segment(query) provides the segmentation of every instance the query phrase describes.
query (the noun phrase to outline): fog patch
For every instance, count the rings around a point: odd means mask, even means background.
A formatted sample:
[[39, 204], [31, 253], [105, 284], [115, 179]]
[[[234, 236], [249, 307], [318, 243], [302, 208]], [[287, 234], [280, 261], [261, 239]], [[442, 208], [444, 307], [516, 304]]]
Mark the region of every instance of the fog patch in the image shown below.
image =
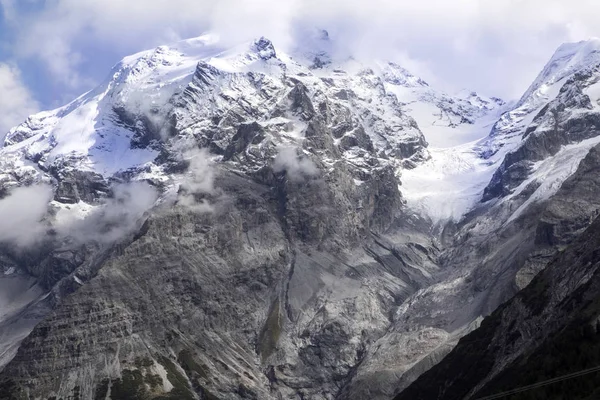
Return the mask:
[[141, 90], [128, 92], [123, 94], [118, 106], [124, 115], [130, 115], [127, 119], [131, 118], [136, 125], [136, 130], [142, 130], [145, 135], [150, 135], [152, 139], [155, 139], [164, 141], [168, 139], [170, 132], [170, 126], [168, 116], [171, 109], [171, 99], [178, 90], [178, 86], [175, 85], [171, 87], [167, 86], [155, 91], [150, 92]]
[[42, 184], [32, 186], [15, 188], [4, 198], [0, 200], [0, 242], [8, 242], [16, 245], [20, 247], [26, 247], [31, 245], [38, 241], [47, 231], [49, 227], [44, 218], [48, 210], [48, 205], [54, 195], [51, 186]]
[[317, 167], [312, 160], [304, 155], [295, 147], [280, 147], [279, 151], [274, 160], [273, 169], [276, 172], [286, 172], [287, 177], [291, 180], [296, 181], [300, 181], [305, 179], [308, 177], [316, 176], [319, 172]]
[[38, 111], [39, 106], [33, 98], [32, 94], [23, 81], [19, 68], [12, 64], [0, 63], [0, 93], [3, 93], [0, 97], [0, 110], [3, 110], [0, 114], [0, 148], [3, 145], [4, 139], [10, 128], [24, 121], [30, 115]]
[[112, 196], [106, 199], [103, 204], [94, 207], [87, 213], [82, 213], [75, 208], [61, 210], [57, 213], [54, 228], [59, 237], [73, 240], [79, 243], [91, 242], [110, 243], [117, 241], [134, 232], [140, 225], [141, 220], [144, 216], [155, 204], [159, 197], [158, 191], [148, 183], [142, 182], [120, 183], [112, 187]]
[[214, 192], [214, 170], [208, 152], [204, 149], [198, 149], [185, 152], [183, 158], [189, 163], [188, 170], [185, 181], [182, 184], [182, 188], [188, 191], [198, 193], [210, 193]]
[[183, 160], [188, 163], [188, 168], [180, 187], [178, 199], [178, 204], [190, 208], [198, 212], [214, 212], [214, 206], [208, 198], [215, 193], [215, 185], [214, 187], [215, 173], [214, 168], [210, 159], [209, 154], [205, 149], [192, 149], [186, 150], [183, 154]]

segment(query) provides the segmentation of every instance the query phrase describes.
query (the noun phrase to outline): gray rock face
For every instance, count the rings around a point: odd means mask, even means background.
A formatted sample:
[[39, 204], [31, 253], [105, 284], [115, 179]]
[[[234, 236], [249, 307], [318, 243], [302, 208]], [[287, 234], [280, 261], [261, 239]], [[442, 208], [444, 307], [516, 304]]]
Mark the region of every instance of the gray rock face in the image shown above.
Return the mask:
[[[197, 213], [183, 207], [157, 211], [146, 223], [143, 231], [132, 243], [113, 248], [89, 282], [62, 300], [21, 345], [16, 356], [1, 374], [17, 384], [11, 395], [53, 396], [92, 398], [107, 385], [109, 391], [121, 387], [123, 376], [133, 372], [142, 376], [138, 389], [147, 395], [167, 393], [174, 398], [214, 395], [218, 398], [276, 398], [275, 392], [291, 398], [300, 395], [310, 398], [334, 398], [373, 341], [384, 334], [390, 323], [390, 311], [428, 278], [410, 271], [411, 260], [404, 257], [405, 253], [417, 262], [436, 250], [406, 242], [406, 248], [395, 248], [384, 238], [359, 231], [371, 222], [376, 233], [396, 220], [388, 212], [399, 207], [384, 204], [395, 197], [400, 202], [397, 184], [386, 187], [385, 180], [374, 179], [378, 186], [353, 194], [345, 171], [337, 169], [332, 176], [297, 182], [273, 175], [274, 187], [267, 186], [223, 170], [216, 181], [223, 195], [213, 214]], [[358, 197], [363, 200], [362, 212], [348, 212]], [[182, 393], [168, 389], [180, 381]], [[32, 356], [39, 360], [32, 366]]]
[[110, 191], [109, 185], [101, 175], [83, 171], [74, 170], [66, 172], [56, 171], [57, 186], [55, 194], [55, 201], [65, 204], [74, 204], [83, 201], [87, 203], [94, 203], [103, 195], [107, 195]]
[[[482, 148], [502, 153], [504, 146], [514, 146], [514, 151], [508, 153], [501, 168], [496, 173], [486, 192], [500, 180], [501, 193], [478, 205], [457, 224], [442, 224], [440, 239], [443, 246], [438, 258], [439, 272], [435, 274], [432, 283], [408, 298], [396, 312], [390, 335], [381, 338], [376, 344], [377, 352], [361, 364], [353, 383], [363, 398], [375, 398], [385, 392], [388, 397], [405, 389], [411, 381], [436, 363], [451, 350], [461, 336], [476, 328], [481, 320], [525, 286], [558, 253], [579, 236], [597, 215], [598, 205], [594, 193], [598, 130], [594, 123], [587, 124], [580, 121], [594, 121], [597, 113], [597, 94], [595, 90], [597, 71], [595, 66], [562, 81], [556, 88], [557, 97], [546, 107], [537, 100], [505, 114], [496, 125], [487, 141], [482, 141]], [[387, 370], [389, 377], [402, 374], [401, 378], [390, 381], [375, 372]], [[556, 118], [546, 111], [552, 107], [559, 111]], [[485, 158], [493, 157], [493, 153], [482, 151], [481, 156]], [[515, 141], [523, 136], [522, 142]], [[515, 164], [519, 169], [511, 169]]]
[[[431, 285], [412, 296], [397, 313], [395, 331], [400, 333], [403, 327], [411, 327], [400, 338], [421, 337], [436, 331], [437, 336], [432, 336], [417, 348], [427, 356], [411, 359], [418, 362], [403, 378], [420, 375], [450, 350], [461, 336], [478, 326], [481, 317], [488, 315], [527, 285], [558, 254], [581, 235], [598, 214], [596, 183], [598, 163], [597, 137], [600, 132], [593, 123], [589, 125], [569, 121], [593, 121], [598, 109], [588, 109], [589, 101], [572, 101], [583, 92], [579, 89], [568, 94], [572, 85], [584, 85], [576, 79], [590, 74], [584, 73], [567, 80], [558, 97], [548, 106], [563, 110], [558, 114], [562, 121], [557, 128], [544, 109], [535, 119], [521, 146], [507, 156], [486, 190], [486, 194], [492, 193], [489, 188], [501, 188], [498, 197], [477, 207], [458, 224], [446, 226], [442, 234], [443, 249], [439, 257], [439, 264], [442, 271]], [[548, 176], [544, 169], [550, 164], [564, 168], [567, 177], [563, 182], [560, 171]], [[570, 164], [571, 157], [579, 157], [578, 153], [587, 155], [580, 163]], [[398, 361], [406, 352], [394, 349]], [[396, 387], [398, 393], [408, 385], [409, 381]], [[406, 398], [414, 397], [416, 392], [409, 390]], [[568, 104], [578, 104], [569, 109]]]
[[525, 132], [523, 144], [517, 149], [506, 156], [501, 166], [494, 175], [490, 183], [486, 188], [482, 200], [485, 202], [497, 197], [503, 197], [507, 195], [526, 179], [534, 163], [556, 154], [564, 146], [569, 144], [578, 143], [597, 136], [600, 129], [600, 115], [593, 107], [589, 96], [584, 93], [584, 89], [598, 82], [598, 67], [576, 73], [567, 80], [556, 99], [547, 104], [535, 117]]
[[[565, 78], [556, 98], [541, 108], [530, 124], [520, 130], [503, 129], [508, 138], [496, 138], [500, 148], [521, 132], [524, 140], [514, 151], [508, 153], [485, 191], [482, 204], [456, 226], [447, 226], [443, 238], [450, 247], [440, 255], [441, 265], [449, 271], [447, 277], [415, 297], [406, 322], [413, 325], [442, 326], [449, 332], [466, 324], [477, 315], [486, 316], [523, 288], [556, 257], [560, 257], [571, 243], [585, 241], [588, 235], [584, 233], [598, 214], [596, 183], [598, 163], [596, 94], [591, 88], [597, 83], [597, 65]], [[531, 326], [528, 315], [500, 326], [494, 325], [498, 320], [495, 316], [488, 320], [443, 361], [402, 393], [398, 398], [475, 398], [502, 390], [486, 390], [477, 392], [487, 381], [528, 351], [545, 351], [539, 345], [557, 327], [553, 322], [535, 319], [536, 329]], [[541, 291], [560, 290], [558, 281], [553, 289], [527, 287], [523, 293], [530, 293], [525, 302], [512, 301], [514, 316], [530, 303], [536, 304]], [[505, 379], [509, 374], [515, 381], [516, 375], [507, 373], [503, 379], [503, 390], [519, 386]], [[426, 314], [426, 309], [440, 309], [442, 314], [430, 319]], [[522, 330], [518, 336], [512, 329], [520, 326]], [[571, 163], [582, 155], [586, 155], [581, 162]], [[497, 126], [510, 126], [501, 120]], [[498, 134], [503, 130], [496, 129], [491, 133]], [[538, 338], [530, 342], [531, 337], [539, 334]], [[532, 363], [536, 369], [542, 366]], [[447, 290], [450, 281], [452, 290]]]
[[[532, 281], [530, 285], [484, 320], [480, 328], [463, 338], [448, 357], [422, 376], [396, 399], [430, 398], [445, 399], [473, 399], [504, 392], [575, 372], [597, 365], [598, 359], [598, 298], [600, 291], [598, 283], [599, 220], [597, 220], [562, 252]], [[564, 398], [583, 399], [596, 397], [598, 393], [593, 374], [560, 383], [530, 390], [517, 396], [521, 398]]]

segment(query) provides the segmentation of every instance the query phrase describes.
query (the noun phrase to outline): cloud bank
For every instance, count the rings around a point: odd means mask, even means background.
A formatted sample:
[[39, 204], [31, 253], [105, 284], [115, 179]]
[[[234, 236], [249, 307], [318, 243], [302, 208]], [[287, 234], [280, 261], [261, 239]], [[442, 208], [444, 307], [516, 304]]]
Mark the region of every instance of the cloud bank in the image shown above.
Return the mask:
[[88, 206], [89, 212], [83, 214], [77, 206], [60, 209], [53, 218], [50, 212], [50, 203], [54, 195], [52, 186], [44, 184], [15, 188], [0, 200], [0, 220], [2, 224], [0, 231], [0, 243], [9, 243], [25, 249], [45, 239], [66, 240], [72, 243], [81, 244], [88, 242], [110, 243], [115, 242], [134, 232], [146, 212], [154, 206], [159, 195], [155, 188], [144, 182], [130, 182], [115, 185], [111, 188], [112, 196], [105, 199], [98, 205]]
[[47, 214], [48, 208], [48, 204], [53, 196], [52, 188], [48, 185], [37, 185], [28, 187], [20, 187], [13, 190], [5, 197], [0, 200], [0, 221], [2, 221], [2, 227], [0, 230], [0, 242], [7, 242], [21, 247], [25, 247], [34, 243], [48, 231], [49, 225], [43, 222], [43, 218]]
[[110, 243], [115, 242], [135, 231], [144, 215], [148, 211], [154, 206], [159, 196], [158, 191], [150, 185], [144, 182], [130, 182], [116, 185], [112, 187], [112, 196], [104, 200], [102, 204], [96, 207], [88, 214], [82, 218], [75, 210], [63, 209], [57, 215], [56, 222], [53, 227], [60, 239], [68, 238], [78, 243], [84, 243], [93, 241], [101, 243]]
[[180, 205], [201, 213], [215, 211], [215, 206], [207, 199], [201, 197], [215, 194], [216, 190], [214, 184], [215, 176], [215, 172], [210, 160], [208, 152], [204, 149], [198, 149], [187, 144], [183, 144], [188, 148], [183, 153], [183, 161], [187, 163], [188, 167], [180, 186], [177, 203]]
[[[491, 1], [471, 0], [372, 1], [350, 0], [157, 0], [138, 1], [106, 0], [83, 0], [25, 1], [3, 0], [5, 19], [18, 22], [11, 25], [13, 32], [9, 43], [4, 43], [12, 57], [23, 63], [34, 61], [61, 90], [77, 94], [103, 78], [109, 67], [125, 55], [182, 38], [196, 36], [207, 31], [219, 33], [226, 42], [235, 43], [265, 35], [284, 48], [301, 41], [306, 28], [326, 28], [338, 45], [370, 57], [387, 58], [396, 61], [432, 83], [452, 89], [468, 88], [507, 98], [518, 98], [561, 42], [582, 40], [592, 36], [600, 36], [600, 27], [596, 20], [600, 12], [600, 2], [593, 0], [504, 0]], [[36, 82], [36, 93], [47, 96], [48, 82]]]
[[319, 171], [315, 164], [307, 157], [298, 152], [298, 149], [294, 147], [280, 147], [278, 153], [275, 158], [273, 164], [273, 170], [276, 172], [281, 172], [285, 171], [288, 179], [295, 181], [300, 181], [308, 177], [317, 175]]
[[3, 142], [5, 136], [12, 127], [24, 121], [30, 115], [38, 111], [38, 105], [27, 88], [21, 80], [20, 71], [16, 66], [4, 63], [0, 63], [0, 147]]

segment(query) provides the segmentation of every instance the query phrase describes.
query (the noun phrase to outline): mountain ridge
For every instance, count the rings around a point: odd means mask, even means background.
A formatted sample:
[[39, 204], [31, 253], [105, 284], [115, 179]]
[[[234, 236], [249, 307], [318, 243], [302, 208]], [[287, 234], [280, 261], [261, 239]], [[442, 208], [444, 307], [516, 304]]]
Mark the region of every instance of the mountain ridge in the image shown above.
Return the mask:
[[[481, 320], [528, 283], [539, 270], [584, 230], [599, 206], [592, 195], [578, 192], [578, 208], [564, 207], [572, 198], [561, 187], [587, 175], [580, 171], [597, 142], [598, 74], [587, 57], [547, 76], [567, 75], [548, 85], [544, 97], [509, 108], [500, 100], [467, 92], [455, 97], [438, 91], [397, 64], [334, 57], [319, 46], [300, 57], [280, 50], [265, 38], [223, 50], [214, 36], [208, 35], [126, 57], [102, 85], [57, 111], [40, 113], [9, 132], [0, 151], [0, 209], [22, 210], [12, 196], [24, 189], [37, 199], [31, 223], [35, 229], [0, 237], [4, 243], [35, 247], [31, 256], [4, 245], [0, 250], [4, 281], [33, 285], [33, 298], [8, 298], [1, 307], [18, 311], [0, 316], [4, 368], [0, 375], [3, 396], [118, 398], [224, 398], [389, 399], [442, 359], [462, 336], [476, 328]], [[478, 140], [444, 148], [448, 135]], [[329, 36], [316, 38], [328, 47]], [[439, 147], [428, 145], [428, 134]], [[35, 365], [27, 361], [40, 353]]]

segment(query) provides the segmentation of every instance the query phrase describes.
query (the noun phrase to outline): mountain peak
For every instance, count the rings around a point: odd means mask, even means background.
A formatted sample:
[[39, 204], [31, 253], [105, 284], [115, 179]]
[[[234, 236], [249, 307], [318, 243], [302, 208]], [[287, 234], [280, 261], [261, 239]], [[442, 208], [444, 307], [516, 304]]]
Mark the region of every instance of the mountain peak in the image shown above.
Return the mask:
[[591, 37], [587, 39], [575, 42], [566, 42], [560, 45], [557, 49], [553, 58], [559, 53], [563, 52], [576, 53], [587, 50], [590, 50], [591, 48], [596, 49], [600, 46], [600, 37]]
[[518, 105], [523, 105], [529, 102], [534, 103], [538, 103], [537, 99], [546, 99], [551, 91], [550, 89], [557, 83], [568, 77], [574, 73], [596, 64], [600, 63], [600, 38], [594, 38], [582, 41], [569, 43], [564, 43], [559, 46], [542, 71], [520, 100]]
[[261, 59], [266, 60], [276, 57], [276, 52], [272, 42], [264, 37], [259, 38], [261, 39], [256, 40], [253, 44], [255, 49], [258, 53]]
[[559, 46], [544, 69], [545, 72], [550, 72], [557, 81], [572, 73], [587, 67], [600, 62], [600, 38], [593, 37], [587, 40], [576, 42], [564, 43]]
[[382, 67], [382, 71], [384, 79], [387, 82], [394, 85], [398, 85], [408, 87], [425, 87], [429, 86], [427, 82], [416, 76], [401, 66], [393, 62], [388, 62]]

